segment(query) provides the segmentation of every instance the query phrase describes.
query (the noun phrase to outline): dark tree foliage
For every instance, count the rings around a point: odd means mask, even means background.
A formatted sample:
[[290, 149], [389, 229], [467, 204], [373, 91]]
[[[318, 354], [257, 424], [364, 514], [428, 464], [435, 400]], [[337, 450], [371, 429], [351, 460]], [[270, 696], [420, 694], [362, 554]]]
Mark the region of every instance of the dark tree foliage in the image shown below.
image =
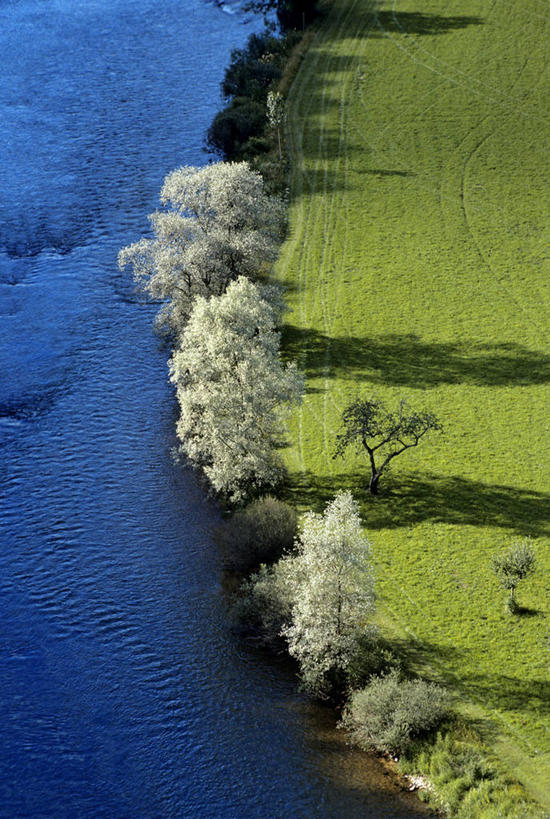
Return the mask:
[[221, 88], [225, 98], [240, 97], [248, 97], [258, 102], [265, 102], [268, 90], [271, 84], [279, 79], [282, 74], [279, 57], [282, 48], [281, 41], [267, 32], [251, 35], [245, 48], [232, 50], [230, 65], [226, 69]]
[[[265, 109], [261, 104], [251, 99], [237, 97], [225, 108], [217, 113], [207, 132], [207, 142], [210, 148], [219, 153], [228, 160], [242, 159], [247, 157], [247, 145], [251, 139], [262, 134], [265, 127], [266, 119]], [[256, 139], [255, 146], [256, 151], [262, 147]]]
[[266, 136], [267, 122], [266, 100], [269, 91], [281, 76], [284, 56], [290, 45], [285, 39], [276, 38], [267, 30], [262, 33], [251, 35], [245, 48], [234, 50], [222, 84], [222, 94], [231, 101], [222, 110], [218, 112], [208, 130], [206, 141], [209, 149], [221, 155], [224, 159], [232, 161], [252, 158], [256, 154], [269, 150], [270, 142]]
[[250, 0], [245, 7], [249, 10], [262, 13], [265, 15], [275, 12], [280, 27], [282, 31], [287, 31], [293, 29], [300, 29], [311, 22], [317, 14], [317, 0]]
[[395, 412], [391, 412], [381, 400], [356, 398], [342, 413], [343, 431], [337, 435], [337, 439], [334, 457], [342, 456], [349, 445], [353, 445], [366, 451], [369, 457], [371, 472], [369, 487], [370, 494], [377, 494], [380, 477], [389, 464], [391, 460], [410, 448], [417, 446], [422, 438], [431, 430], [442, 430], [441, 424], [433, 413], [413, 410], [403, 399]]
[[216, 540], [224, 552], [226, 565], [231, 569], [243, 573], [247, 573], [263, 564], [272, 564], [292, 549], [297, 534], [298, 520], [296, 511], [287, 504], [269, 495], [268, 495], [256, 500], [243, 509], [237, 510], [229, 520], [215, 531]]

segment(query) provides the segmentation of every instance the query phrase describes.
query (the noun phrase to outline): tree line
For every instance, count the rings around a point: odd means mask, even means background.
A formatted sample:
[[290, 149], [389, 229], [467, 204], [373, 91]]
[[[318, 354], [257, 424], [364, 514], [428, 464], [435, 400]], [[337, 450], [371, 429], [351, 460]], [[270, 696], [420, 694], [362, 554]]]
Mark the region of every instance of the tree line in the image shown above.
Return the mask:
[[[150, 296], [163, 301], [156, 327], [170, 338], [173, 349], [168, 366], [180, 409], [177, 431], [180, 453], [203, 473], [212, 489], [231, 506], [241, 506], [222, 538], [240, 569], [249, 573], [237, 607], [239, 619], [249, 636], [267, 644], [282, 642], [298, 663], [303, 686], [314, 696], [332, 699], [381, 672], [390, 670], [371, 623], [375, 597], [370, 545], [363, 534], [356, 501], [349, 492], [338, 493], [321, 514], [306, 513], [298, 533], [296, 513], [276, 498], [262, 497], [243, 507], [245, 503], [280, 484], [284, 473], [279, 451], [285, 439], [285, 418], [301, 399], [305, 382], [295, 363], [282, 363], [279, 328], [284, 307], [281, 290], [269, 282], [269, 275], [285, 225], [282, 201], [266, 192], [261, 175], [246, 163], [220, 162], [200, 168], [184, 166], [167, 175], [159, 197], [165, 208], [150, 215], [152, 234], [119, 251], [120, 267], [131, 266], [136, 283]], [[357, 399], [343, 414], [343, 430], [336, 442], [335, 456], [342, 454], [347, 446], [358, 442], [368, 453], [373, 471], [369, 488], [373, 492], [387, 463], [439, 425], [430, 414], [409, 413], [402, 403], [397, 414], [389, 413], [381, 402]], [[354, 705], [350, 699], [345, 718], [347, 725], [353, 724]], [[431, 698], [443, 703], [444, 692], [432, 689]], [[382, 462], [374, 466], [374, 452], [385, 452]], [[398, 751], [396, 742], [387, 750]], [[399, 685], [393, 676], [388, 684]]]
[[[451, 700], [444, 687], [415, 677], [400, 654], [384, 640], [373, 624], [376, 598], [371, 545], [363, 533], [358, 506], [350, 492], [337, 492], [322, 514], [309, 512], [299, 521], [294, 509], [266, 492], [278, 488], [285, 476], [280, 452], [285, 443], [287, 414], [302, 401], [305, 380], [294, 362], [283, 364], [280, 347], [284, 302], [282, 290], [269, 280], [286, 225], [284, 201], [268, 191], [262, 175], [245, 161], [223, 161], [200, 167], [182, 167], [167, 175], [159, 197], [164, 208], [150, 215], [151, 235], [119, 251], [119, 266], [131, 268], [137, 285], [152, 298], [163, 302], [156, 320], [157, 330], [169, 338], [173, 349], [168, 366], [180, 409], [177, 431], [180, 453], [203, 474], [212, 489], [235, 512], [217, 533], [229, 567], [245, 578], [233, 612], [244, 634], [256, 642], [286, 651], [297, 661], [302, 685], [311, 695], [335, 702], [342, 708], [342, 724], [360, 746], [400, 755], [451, 717]], [[380, 480], [392, 461], [443, 427], [434, 413], [412, 408], [402, 399], [393, 410], [375, 396], [358, 396], [343, 409], [340, 432], [335, 437], [333, 457], [342, 457], [351, 446], [365, 454], [370, 475], [365, 484], [370, 494], [378, 495]], [[228, 125], [241, 103], [244, 88], [261, 110], [262, 127], [269, 122], [282, 160], [281, 128], [285, 103], [273, 84], [280, 75], [275, 38], [269, 32], [251, 37], [247, 49], [235, 51], [224, 81], [224, 94], [231, 99], [232, 117], [216, 118], [209, 132], [209, 143], [228, 157], [255, 151], [251, 136], [223, 144], [218, 135], [234, 133]], [[517, 612], [514, 594], [517, 583], [533, 569], [534, 557], [529, 547], [519, 544], [506, 556], [494, 559], [494, 568], [510, 594], [509, 611]], [[280, 22], [291, 12], [305, 15], [299, 3], [251, 3], [264, 11], [276, 10]]]
[[201, 167], [183, 167], [167, 175], [160, 197], [166, 209], [150, 215], [153, 238], [144, 238], [120, 251], [119, 266], [131, 266], [137, 284], [151, 296], [165, 301], [157, 318], [157, 328], [169, 335], [174, 347], [169, 366], [181, 412], [177, 428], [180, 452], [205, 475], [214, 491], [233, 504], [279, 483], [283, 470], [278, 450], [284, 441], [284, 420], [289, 409], [301, 400], [304, 380], [293, 363], [283, 364], [280, 354], [280, 334], [277, 328], [283, 305], [280, 289], [266, 283], [278, 247], [284, 219], [281, 200], [265, 192], [262, 177], [245, 163], [219, 163]]

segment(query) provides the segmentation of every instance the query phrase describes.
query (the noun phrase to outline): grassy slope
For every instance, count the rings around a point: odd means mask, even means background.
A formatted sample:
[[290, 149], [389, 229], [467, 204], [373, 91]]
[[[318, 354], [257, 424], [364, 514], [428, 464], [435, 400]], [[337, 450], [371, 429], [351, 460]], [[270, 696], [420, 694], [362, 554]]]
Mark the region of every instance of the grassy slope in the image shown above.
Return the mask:
[[[288, 455], [294, 496], [300, 508], [321, 508], [339, 487], [350, 487], [362, 504], [362, 514], [375, 548], [382, 609], [388, 627], [421, 641], [429, 668], [460, 689], [465, 709], [483, 718], [500, 753], [537, 798], [550, 807], [550, 654], [544, 640], [550, 629], [550, 344], [547, 331], [550, 324], [550, 71], [547, 45], [550, 35], [550, 7], [542, 0], [449, 0], [390, 0], [375, 6], [367, 0], [333, 0], [294, 84], [289, 101], [288, 143], [294, 160], [291, 236], [284, 247], [278, 273], [288, 286], [292, 310], [285, 338], [287, 352], [300, 360], [308, 376], [308, 395], [293, 425], [293, 446]], [[439, 414], [446, 430], [397, 460], [391, 474], [383, 478], [378, 500], [365, 494], [366, 461], [358, 455], [334, 462], [331, 453], [341, 410], [359, 392], [393, 401], [402, 396]], [[518, 589], [518, 600], [532, 612], [516, 619], [503, 612], [504, 595], [491, 571], [491, 553], [528, 534], [534, 538], [539, 570]]]

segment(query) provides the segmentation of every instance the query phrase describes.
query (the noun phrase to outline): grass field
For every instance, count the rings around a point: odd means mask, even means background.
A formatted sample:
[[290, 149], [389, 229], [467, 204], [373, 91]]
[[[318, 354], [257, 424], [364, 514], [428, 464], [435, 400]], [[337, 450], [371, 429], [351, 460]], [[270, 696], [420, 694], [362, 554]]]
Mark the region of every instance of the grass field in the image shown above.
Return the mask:
[[[427, 673], [451, 683], [460, 694], [463, 711], [479, 720], [487, 739], [532, 794], [550, 810], [550, 342], [550, 5], [544, 0], [449, 0], [397, 0], [376, 4], [363, 0], [333, 0], [290, 91], [286, 142], [293, 160], [291, 228], [277, 272], [287, 287], [291, 309], [285, 334], [285, 351], [300, 361], [309, 379], [303, 410], [294, 419], [288, 460], [294, 498], [300, 508], [320, 508], [341, 486], [353, 489], [375, 550], [381, 620], [388, 632], [418, 640]], [[377, 395], [392, 404], [402, 397], [439, 415], [445, 430], [395, 460], [391, 474], [383, 476], [377, 499], [366, 493], [367, 463], [361, 455], [331, 459], [342, 408], [357, 395]], [[524, 614], [514, 618], [504, 612], [505, 595], [491, 570], [491, 554], [528, 535], [532, 538], [538, 561], [537, 572], [517, 589]]]

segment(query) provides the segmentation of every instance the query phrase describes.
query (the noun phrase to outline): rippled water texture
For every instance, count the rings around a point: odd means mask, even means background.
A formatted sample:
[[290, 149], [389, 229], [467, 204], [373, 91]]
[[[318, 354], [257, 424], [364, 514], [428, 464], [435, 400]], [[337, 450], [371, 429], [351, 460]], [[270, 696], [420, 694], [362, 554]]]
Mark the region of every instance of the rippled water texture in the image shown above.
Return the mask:
[[2, 609], [0, 715], [0, 815], [8, 817], [237, 817], [412, 816], [411, 803], [381, 801], [365, 780], [365, 756], [351, 753], [333, 731], [331, 721], [297, 694], [291, 674], [246, 651], [228, 633], [219, 561], [208, 535], [217, 514], [189, 474], [173, 466], [169, 457], [175, 413], [162, 350], [149, 330], [155, 307], [139, 303], [128, 280], [116, 270], [116, 252], [144, 231], [165, 174], [177, 165], [203, 163], [202, 137], [218, 103], [218, 87], [231, 48], [244, 42], [254, 24], [235, 8], [222, 9], [203, 0], [0, 0], [1, 199], [0, 204], [0, 580]]

